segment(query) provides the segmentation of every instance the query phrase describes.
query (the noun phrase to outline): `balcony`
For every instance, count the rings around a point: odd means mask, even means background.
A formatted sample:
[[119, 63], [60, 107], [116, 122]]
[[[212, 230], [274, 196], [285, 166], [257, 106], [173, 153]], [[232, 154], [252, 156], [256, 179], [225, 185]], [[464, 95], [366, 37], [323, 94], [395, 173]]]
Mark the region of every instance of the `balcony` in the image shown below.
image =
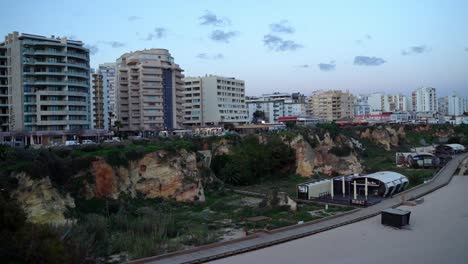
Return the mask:
[[76, 77], [80, 77], [89, 78], [89, 74], [85, 72], [67, 72], [68, 77], [69, 76]]
[[66, 53], [61, 51], [47, 50], [37, 50], [32, 54], [37, 55], [44, 55], [61, 56], [65, 56]]
[[35, 61], [33, 62], [24, 62], [24, 64], [41, 65], [46, 65], [61, 66], [65, 66], [66, 64], [66, 62], [56, 62], [40, 61]]
[[81, 59], [88, 60], [88, 56], [85, 54], [74, 53], [68, 52], [67, 55], [69, 57], [79, 58]]
[[23, 74], [28, 75], [39, 75], [37, 76], [43, 75], [47, 75], [62, 76], [66, 75], [66, 72], [62, 71], [64, 72], [23, 72]]
[[23, 82], [25, 83], [23, 84], [30, 85], [52, 85], [63, 86], [67, 85], [67, 83], [63, 81], [34, 81], [28, 80]]
[[88, 122], [88, 120], [41, 120], [36, 122], [37, 125], [76, 125], [87, 124]]
[[70, 86], [76, 86], [85, 87], [89, 87], [89, 84], [88, 83], [80, 82], [68, 82], [67, 84]]
[[57, 46], [64, 47], [65, 45], [59, 42], [55, 42], [41, 41], [23, 40], [23, 44], [33, 45], [50, 46]]
[[68, 67], [72, 67], [84, 69], [89, 69], [89, 66], [86, 64], [82, 63], [68, 62], [67, 65]]

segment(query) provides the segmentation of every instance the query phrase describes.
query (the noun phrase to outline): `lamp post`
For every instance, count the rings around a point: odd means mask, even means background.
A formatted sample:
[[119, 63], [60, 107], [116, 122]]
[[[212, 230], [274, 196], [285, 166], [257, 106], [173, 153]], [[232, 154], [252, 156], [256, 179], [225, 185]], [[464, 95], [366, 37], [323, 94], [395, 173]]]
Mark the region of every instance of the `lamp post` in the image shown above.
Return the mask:
[[358, 199], [357, 198], [357, 190], [356, 181], [353, 182], [354, 186], [354, 200]]
[[345, 178], [343, 175], [342, 180], [342, 189], [343, 199], [345, 196]]

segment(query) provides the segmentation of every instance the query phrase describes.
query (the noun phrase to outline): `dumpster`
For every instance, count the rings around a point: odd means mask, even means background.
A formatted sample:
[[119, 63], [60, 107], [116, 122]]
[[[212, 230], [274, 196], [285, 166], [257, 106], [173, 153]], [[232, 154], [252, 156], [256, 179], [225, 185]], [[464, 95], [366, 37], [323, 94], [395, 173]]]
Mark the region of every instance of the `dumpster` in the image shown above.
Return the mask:
[[402, 210], [398, 209], [394, 209], [390, 208], [392, 209], [387, 209], [382, 211], [381, 214], [381, 221], [382, 225], [393, 226], [391, 227], [401, 228], [404, 226], [409, 224], [410, 216], [411, 212], [409, 211]]

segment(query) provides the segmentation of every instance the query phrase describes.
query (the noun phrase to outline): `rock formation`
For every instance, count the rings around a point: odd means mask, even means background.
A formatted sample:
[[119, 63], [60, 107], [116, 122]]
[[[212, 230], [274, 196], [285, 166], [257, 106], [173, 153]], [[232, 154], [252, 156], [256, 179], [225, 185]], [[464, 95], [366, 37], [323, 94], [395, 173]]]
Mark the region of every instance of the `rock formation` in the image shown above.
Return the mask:
[[335, 140], [331, 138], [329, 134], [326, 132], [322, 140], [316, 135], [317, 145], [314, 149], [300, 134], [291, 141], [291, 146], [296, 152], [296, 174], [297, 174], [303, 177], [310, 177], [317, 173], [327, 174], [330, 170], [342, 175], [362, 172], [362, 167], [360, 162], [353, 150], [348, 156], [338, 157], [329, 151], [334, 147], [346, 146], [351, 147], [355, 145], [348, 139], [342, 136], [337, 136]]
[[12, 193], [12, 197], [15, 198], [24, 210], [30, 222], [41, 223], [62, 224], [66, 222], [64, 214], [68, 207], [72, 208], [75, 207], [74, 201], [69, 194], [63, 195], [57, 189], [53, 187], [51, 182], [48, 177], [40, 179], [33, 179], [24, 173], [21, 173], [14, 175], [18, 181], [18, 188]]
[[159, 151], [146, 154], [142, 159], [130, 162], [128, 167], [122, 166], [115, 168], [106, 163], [104, 159], [99, 158], [92, 163], [92, 174], [95, 178], [94, 191], [94, 196], [100, 198], [110, 198], [117, 199], [121, 193], [129, 195], [133, 197], [139, 196], [145, 198], [171, 198], [181, 201], [204, 201], [205, 197], [204, 192], [199, 173], [199, 169], [197, 165], [196, 154], [181, 150], [178, 156], [170, 157], [166, 151]]
[[278, 192], [277, 190], [273, 190], [269, 192], [268, 192], [265, 197], [263, 201], [261, 202], [259, 206], [261, 207], [276, 208], [280, 207], [285, 206], [289, 207], [289, 210], [294, 212], [297, 211], [297, 203], [293, 200], [284, 192]]

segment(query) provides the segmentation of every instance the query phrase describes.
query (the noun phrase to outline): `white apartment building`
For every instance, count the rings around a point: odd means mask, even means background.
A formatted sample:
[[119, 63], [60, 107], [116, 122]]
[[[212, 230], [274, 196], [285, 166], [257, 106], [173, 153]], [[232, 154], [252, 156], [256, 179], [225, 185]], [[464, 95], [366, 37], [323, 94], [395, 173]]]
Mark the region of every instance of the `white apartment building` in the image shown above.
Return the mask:
[[[378, 92], [379, 93], [374, 93], [367, 95], [367, 102], [370, 108], [370, 112], [374, 114], [378, 113], [387, 112], [404, 112], [408, 111], [408, 98], [401, 94], [386, 95], [386, 94]], [[360, 96], [364, 99], [363, 95]]]
[[459, 96], [454, 92], [453, 92], [451, 96], [448, 97], [448, 115], [455, 116], [462, 116], [465, 110], [465, 99]]
[[360, 94], [356, 96], [356, 100], [354, 106], [354, 112], [355, 116], [365, 115], [369, 115], [371, 111], [371, 108], [368, 102], [369, 98], [369, 95], [365, 94]]
[[421, 87], [412, 92], [412, 110], [416, 112], [436, 113], [438, 109], [437, 99], [436, 88], [428, 87]]
[[373, 113], [381, 113], [383, 110], [383, 100], [384, 94], [379, 92], [377, 93], [373, 93], [368, 95], [368, 103], [370, 107], [370, 112]]
[[265, 113], [265, 122], [272, 123], [277, 123], [279, 117], [296, 116], [306, 116], [306, 110], [305, 97], [298, 93], [288, 94], [290, 93], [274, 93], [272, 94], [264, 94], [259, 97], [248, 97], [246, 100], [248, 111], [248, 115], [249, 121], [252, 121], [255, 111], [261, 111]]
[[183, 106], [184, 110], [183, 119], [184, 126], [207, 126], [218, 125], [227, 123], [240, 124], [244, 124], [248, 123], [248, 114], [245, 101], [245, 82], [234, 78], [211, 75], [201, 77], [184, 77]]

